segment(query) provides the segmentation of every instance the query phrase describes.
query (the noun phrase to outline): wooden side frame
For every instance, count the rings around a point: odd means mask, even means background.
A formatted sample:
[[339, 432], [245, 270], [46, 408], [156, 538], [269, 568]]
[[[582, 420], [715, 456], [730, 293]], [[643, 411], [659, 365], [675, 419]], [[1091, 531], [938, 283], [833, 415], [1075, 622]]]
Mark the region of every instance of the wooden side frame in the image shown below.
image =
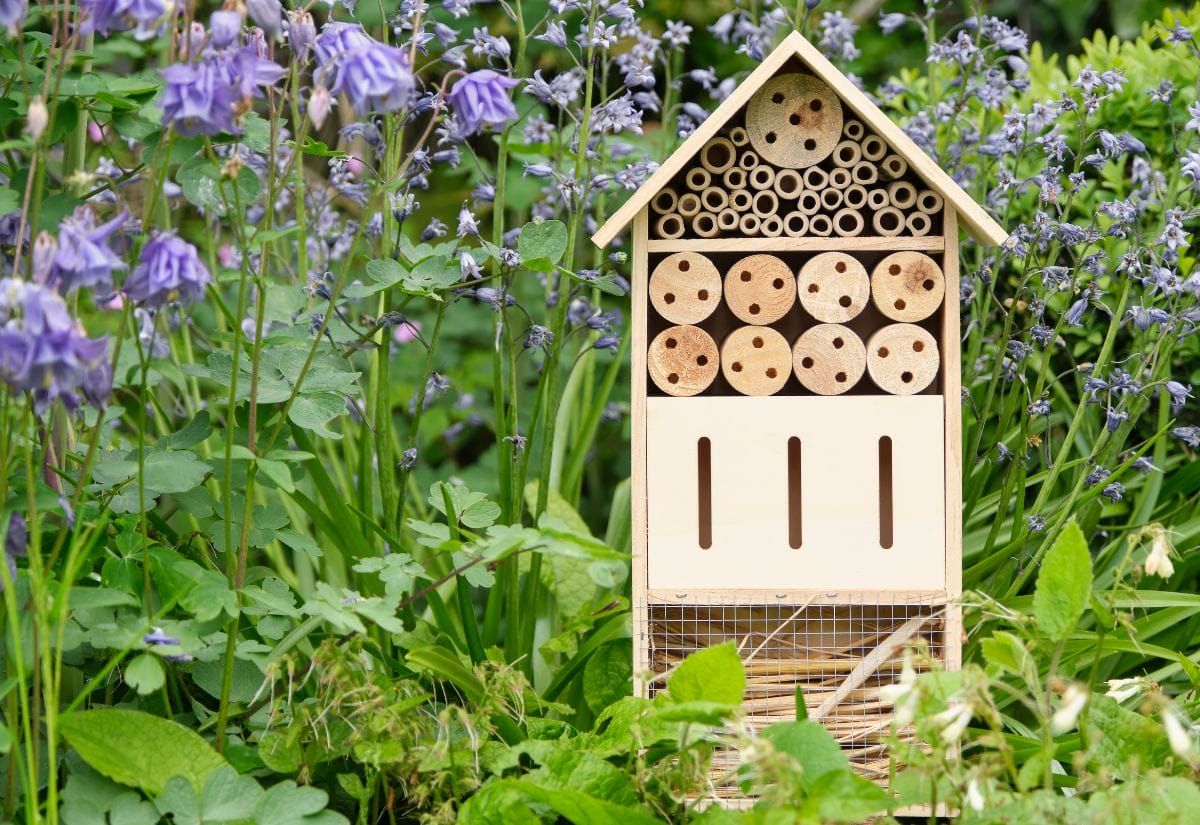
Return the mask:
[[632, 604], [634, 627], [633, 664], [634, 695], [644, 695], [646, 690], [645, 674], [649, 671], [647, 608], [647, 524], [646, 401], [647, 395], [646, 368], [646, 343], [648, 339], [649, 223], [649, 206], [641, 209], [634, 218], [632, 237], [631, 300], [633, 346], [631, 360], [632, 383], [631, 394], [631, 466]]
[[943, 357], [943, 396], [945, 407], [945, 486], [946, 595], [951, 601], [946, 617], [945, 660], [947, 669], [960, 669], [962, 662], [962, 611], [960, 603], [962, 592], [962, 460], [961, 333], [959, 290], [960, 281], [958, 215], [954, 207], [947, 203], [943, 216], [943, 231], [945, 238], [943, 265], [946, 293], [943, 305], [942, 345]]

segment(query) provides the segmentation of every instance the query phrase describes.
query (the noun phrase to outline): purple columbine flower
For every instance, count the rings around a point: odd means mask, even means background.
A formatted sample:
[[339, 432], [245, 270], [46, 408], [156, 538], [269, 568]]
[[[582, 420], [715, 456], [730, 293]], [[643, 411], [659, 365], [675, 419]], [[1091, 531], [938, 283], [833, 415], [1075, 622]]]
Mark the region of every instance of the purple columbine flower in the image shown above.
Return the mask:
[[384, 112], [396, 111], [406, 106], [414, 90], [414, 81], [406, 53], [402, 50], [379, 43], [370, 37], [361, 25], [337, 22], [327, 22], [315, 42], [319, 80], [325, 80], [325, 75], [332, 74], [334, 81], [327, 86], [333, 95], [345, 94], [349, 99], [357, 115], [362, 116], [371, 111]]
[[80, 325], [72, 319], [62, 296], [47, 286], [14, 278], [0, 279], [0, 379], [15, 390], [31, 392], [37, 411], [41, 412], [49, 403], [59, 399], [71, 410], [79, 405], [78, 392], [85, 380], [91, 381], [94, 391], [107, 373], [106, 338], [89, 339]]
[[[15, 581], [17, 573], [16, 558], [25, 558], [27, 554], [27, 544], [28, 534], [26, 522], [22, 514], [18, 512], [12, 512], [6, 534], [4, 548], [4, 556], [10, 579]], [[0, 578], [0, 593], [4, 592], [4, 581]]]
[[0, 25], [14, 38], [20, 31], [26, 18], [28, 10], [28, 0], [0, 0]]
[[508, 92], [520, 82], [488, 69], [483, 69], [469, 74], [457, 81], [447, 96], [448, 101], [456, 114], [463, 134], [473, 134], [490, 125], [502, 124], [517, 118], [517, 113]]
[[110, 239], [130, 217], [126, 211], [107, 222], [97, 226], [95, 214], [89, 206], [83, 205], [76, 209], [72, 216], [63, 220], [59, 232], [59, 241], [50, 269], [49, 283], [64, 293], [83, 287], [97, 289], [106, 293], [111, 291], [113, 269], [125, 269], [124, 261], [108, 246]]
[[129, 298], [141, 304], [156, 307], [171, 302], [191, 302], [203, 297], [205, 287], [211, 280], [210, 274], [201, 261], [195, 247], [172, 233], [162, 232], [151, 238], [142, 249], [138, 265], [125, 281], [124, 291]]
[[316, 30], [312, 15], [302, 10], [290, 10], [288, 14], [287, 28], [288, 43], [297, 60], [303, 62], [307, 57], [316, 36]]
[[83, 14], [83, 21], [79, 29], [82, 34], [95, 33], [106, 35], [131, 28], [135, 28], [135, 37], [139, 40], [146, 40], [157, 36], [161, 21], [167, 16], [169, 9], [166, 0], [79, 0], [78, 4]]

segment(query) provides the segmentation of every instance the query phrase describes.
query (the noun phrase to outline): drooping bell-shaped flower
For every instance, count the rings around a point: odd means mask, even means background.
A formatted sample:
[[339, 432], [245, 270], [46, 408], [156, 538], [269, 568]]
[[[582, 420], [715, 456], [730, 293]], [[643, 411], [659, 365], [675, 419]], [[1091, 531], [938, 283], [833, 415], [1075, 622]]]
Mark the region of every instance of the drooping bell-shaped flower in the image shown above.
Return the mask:
[[138, 264], [126, 280], [123, 289], [128, 297], [141, 305], [155, 307], [174, 302], [191, 302], [203, 297], [205, 287], [211, 280], [210, 274], [201, 261], [195, 247], [172, 233], [161, 232], [150, 239], [142, 249]]
[[470, 73], [456, 82], [447, 96], [449, 102], [459, 122], [463, 134], [472, 134], [489, 126], [500, 125], [517, 118], [517, 112], [508, 92], [520, 82], [489, 69], [484, 69]]
[[58, 244], [50, 271], [50, 283], [64, 293], [83, 287], [95, 289], [105, 293], [111, 292], [113, 269], [125, 269], [124, 261], [108, 246], [112, 237], [128, 219], [128, 212], [123, 212], [107, 222], [97, 225], [95, 214], [89, 206], [84, 205], [77, 208], [72, 216], [63, 220], [60, 226]]
[[361, 116], [371, 112], [390, 112], [405, 108], [414, 90], [414, 81], [407, 55], [402, 49], [388, 46], [372, 39], [360, 25], [328, 21], [314, 43], [318, 66], [318, 80], [324, 83], [333, 95], [345, 94], [357, 114]]

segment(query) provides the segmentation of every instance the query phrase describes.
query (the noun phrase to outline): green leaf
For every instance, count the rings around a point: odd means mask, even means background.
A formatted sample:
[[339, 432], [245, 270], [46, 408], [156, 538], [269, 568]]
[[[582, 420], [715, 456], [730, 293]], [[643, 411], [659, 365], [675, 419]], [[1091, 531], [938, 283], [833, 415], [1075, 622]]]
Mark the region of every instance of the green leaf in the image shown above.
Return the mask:
[[823, 775], [832, 771], [850, 771], [848, 760], [838, 743], [823, 725], [813, 720], [778, 722], [764, 729], [760, 735], [771, 743], [779, 750], [792, 756], [803, 768], [803, 780], [806, 787]]
[[256, 804], [264, 791], [253, 778], [240, 776], [232, 767], [224, 766], [213, 772], [207, 781], [200, 796], [200, 804], [201, 816], [205, 822], [235, 821], [247, 819], [253, 816]]
[[138, 788], [150, 794], [160, 794], [172, 777], [181, 776], [195, 789], [200, 789], [212, 773], [227, 763], [205, 740], [192, 730], [169, 720], [134, 710], [104, 708], [62, 715], [59, 721], [59, 728], [65, 739], [92, 768], [119, 783]]
[[533, 801], [550, 808], [568, 821], [577, 825], [663, 825], [662, 821], [646, 813], [639, 807], [623, 806], [570, 789], [548, 789], [540, 787], [528, 780], [504, 780], [502, 784], [512, 787]]
[[1033, 613], [1039, 629], [1052, 639], [1061, 639], [1073, 631], [1087, 607], [1092, 585], [1092, 561], [1085, 538], [1077, 523], [1073, 519], [1066, 526], [1042, 561], [1033, 599]]
[[20, 207], [20, 195], [13, 189], [6, 187], [0, 187], [0, 214], [8, 214], [17, 211]]
[[157, 656], [147, 653], [143, 653], [134, 658], [126, 667], [124, 675], [125, 682], [135, 689], [139, 695], [145, 696], [162, 688], [165, 682], [165, 676], [161, 661]]
[[741, 660], [733, 643], [729, 642], [701, 650], [688, 656], [677, 668], [668, 680], [668, 691], [672, 700], [679, 702], [703, 701], [734, 705], [742, 703], [745, 686], [745, 675]]
[[311, 395], [303, 395], [296, 397], [289, 411], [289, 420], [298, 426], [312, 431], [318, 435], [334, 439], [341, 439], [341, 435], [326, 426], [328, 422], [346, 413], [346, 407], [342, 398], [331, 393], [319, 393]]
[[848, 768], [841, 771], [829, 771], [818, 777], [810, 786], [804, 809], [815, 812], [821, 823], [833, 822], [860, 823], [885, 810], [890, 797], [877, 785], [855, 774]]
[[1172, 755], [1163, 726], [1150, 718], [1124, 708], [1114, 699], [1106, 695], [1095, 694], [1091, 697], [1088, 712], [1088, 729], [1093, 758], [1120, 779], [1128, 781], [1139, 775], [1161, 767]]
[[518, 239], [518, 250], [523, 265], [541, 271], [548, 271], [561, 260], [568, 244], [568, 232], [565, 224], [557, 220], [535, 221], [522, 226]]
[[416, 669], [430, 671], [435, 677], [445, 679], [459, 688], [468, 699], [474, 702], [480, 702], [485, 694], [485, 686], [475, 673], [455, 654], [440, 646], [433, 645], [411, 650], [406, 657], [407, 663]]
[[289, 779], [271, 787], [259, 798], [254, 809], [255, 822], [259, 825], [348, 825], [348, 821], [341, 815], [325, 809], [328, 802], [328, 795], [320, 789], [298, 785]]
[[208, 410], [201, 410], [184, 427], [159, 439], [154, 446], [156, 450], [185, 450], [198, 445], [205, 441], [213, 433]]
[[410, 593], [417, 578], [429, 578], [425, 568], [408, 554], [396, 552], [380, 557], [370, 557], [362, 559], [353, 567], [354, 571], [365, 573], [377, 573], [385, 586], [385, 595], [397, 601]]
[[260, 471], [278, 487], [283, 490], [290, 493], [295, 491], [295, 485], [293, 481], [290, 469], [285, 462], [264, 458], [259, 458], [256, 463]]
[[147, 489], [160, 493], [179, 493], [186, 492], [200, 485], [210, 470], [210, 466], [201, 461], [193, 452], [185, 451], [154, 452], [144, 457], [144, 482]]
[[236, 183], [223, 176], [219, 168], [204, 155], [197, 155], [182, 163], [175, 177], [186, 199], [195, 205], [218, 215], [225, 214], [226, 200], [231, 208], [236, 209], [239, 203], [243, 209], [254, 203], [258, 196], [261, 186], [257, 175], [247, 166], [240, 166], [237, 171]]
[[588, 660], [584, 668], [583, 683], [583, 694], [593, 713], [598, 713], [611, 704], [631, 693], [632, 661], [632, 641], [628, 639], [617, 639], [602, 646]]

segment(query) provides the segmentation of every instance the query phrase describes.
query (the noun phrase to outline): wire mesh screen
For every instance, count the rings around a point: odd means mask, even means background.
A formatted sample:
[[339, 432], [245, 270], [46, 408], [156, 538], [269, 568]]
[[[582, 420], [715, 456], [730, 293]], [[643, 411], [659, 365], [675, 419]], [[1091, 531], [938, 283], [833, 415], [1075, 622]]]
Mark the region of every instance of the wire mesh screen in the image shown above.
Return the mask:
[[[891, 727], [892, 709], [877, 699], [877, 688], [899, 680], [906, 648], [924, 643], [931, 659], [945, 663], [945, 605], [922, 603], [880, 603], [878, 597], [869, 603], [789, 605], [719, 604], [652, 604], [647, 607], [645, 634], [649, 664], [655, 675], [666, 673], [690, 653], [712, 645], [733, 642], [739, 650], [746, 670], [746, 722], [754, 729], [795, 717], [795, 691], [802, 686], [809, 717], [819, 720], [831, 731], [856, 769], [865, 777], [880, 782], [888, 777], [888, 762], [884, 744]], [[665, 680], [655, 679], [649, 685], [650, 696], [665, 687]], [[926, 657], [914, 657], [918, 671]]]

